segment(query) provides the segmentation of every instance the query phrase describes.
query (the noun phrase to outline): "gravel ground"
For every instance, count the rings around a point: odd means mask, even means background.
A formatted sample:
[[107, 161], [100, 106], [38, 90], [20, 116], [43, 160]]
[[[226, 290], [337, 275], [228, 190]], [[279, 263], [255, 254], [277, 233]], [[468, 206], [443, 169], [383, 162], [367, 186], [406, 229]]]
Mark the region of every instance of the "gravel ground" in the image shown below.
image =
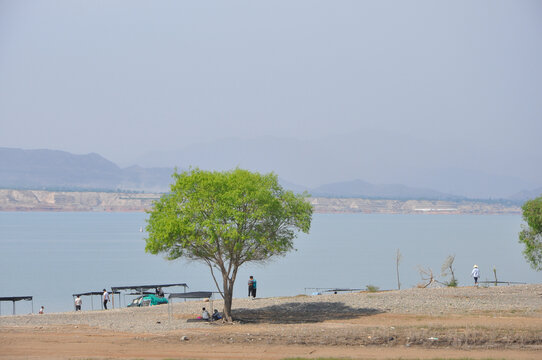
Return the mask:
[[[542, 316], [542, 284], [493, 287], [472, 287], [420, 289], [416, 288], [397, 291], [347, 293], [324, 295], [250, 299], [238, 298], [233, 300], [233, 315], [236, 321], [243, 323], [258, 322], [285, 324], [303, 323], [346, 318], [377, 313], [441, 315], [466, 314], [490, 314], [511, 313], [538, 317]], [[0, 316], [0, 326], [28, 326], [35, 327], [57, 325], [91, 326], [111, 330], [144, 333], [159, 333], [172, 330], [209, 327], [215, 324], [186, 321], [199, 315], [202, 307], [211, 308], [211, 303], [202, 301], [177, 301], [170, 307], [164, 305], [145, 308], [130, 308], [36, 315]], [[222, 300], [213, 300], [212, 307], [222, 310], [223, 304]], [[169, 308], [172, 315], [170, 321]]]

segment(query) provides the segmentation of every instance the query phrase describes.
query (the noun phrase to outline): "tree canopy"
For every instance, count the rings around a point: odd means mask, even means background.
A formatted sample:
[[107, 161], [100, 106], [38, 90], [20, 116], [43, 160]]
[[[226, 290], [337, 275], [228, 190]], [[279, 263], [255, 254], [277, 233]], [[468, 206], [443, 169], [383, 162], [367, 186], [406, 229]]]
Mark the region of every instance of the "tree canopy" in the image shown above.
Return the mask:
[[523, 228], [519, 234], [519, 242], [525, 245], [523, 253], [528, 262], [532, 268], [538, 271], [542, 270], [542, 197], [527, 201], [522, 207], [523, 213], [523, 218], [527, 225], [523, 225]]
[[[224, 172], [213, 172], [194, 169], [173, 174], [174, 182], [171, 186], [171, 192], [162, 196], [153, 206], [147, 224], [146, 251], [153, 254], [164, 253], [170, 260], [184, 258], [203, 262], [208, 265], [216, 285], [224, 300], [224, 316], [231, 321], [231, 305], [233, 293], [233, 287], [239, 267], [248, 262], [262, 262], [274, 256], [284, 255], [293, 248], [293, 241], [299, 231], [309, 233], [312, 216], [312, 207], [302, 196], [285, 190], [280, 186], [276, 175], [255, 173], [240, 169]], [[216, 269], [222, 276], [222, 289], [214, 274]]]

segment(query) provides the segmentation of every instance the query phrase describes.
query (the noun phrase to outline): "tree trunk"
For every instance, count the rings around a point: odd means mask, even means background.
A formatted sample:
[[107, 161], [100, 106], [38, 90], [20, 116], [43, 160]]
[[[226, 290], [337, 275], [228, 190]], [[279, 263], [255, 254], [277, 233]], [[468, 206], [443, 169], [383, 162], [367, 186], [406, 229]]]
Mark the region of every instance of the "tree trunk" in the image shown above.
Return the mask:
[[226, 321], [231, 322], [232, 321], [231, 310], [232, 306], [233, 288], [233, 283], [231, 283], [227, 276], [228, 275], [223, 275], [223, 279], [224, 301], [224, 317]]
[[398, 290], [402, 289], [401, 288], [401, 285], [399, 275], [399, 263], [397, 260], [396, 270], [397, 280]]

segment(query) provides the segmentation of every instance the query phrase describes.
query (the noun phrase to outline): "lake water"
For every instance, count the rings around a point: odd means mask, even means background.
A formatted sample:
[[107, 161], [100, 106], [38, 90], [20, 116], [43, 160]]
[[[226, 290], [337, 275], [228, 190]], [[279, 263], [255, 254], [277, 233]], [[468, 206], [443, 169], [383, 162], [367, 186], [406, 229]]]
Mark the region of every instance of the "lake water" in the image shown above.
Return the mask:
[[[527, 265], [521, 253], [522, 248], [516, 239], [522, 222], [519, 215], [480, 216], [460, 215], [416, 215], [314, 214], [310, 235], [301, 234], [295, 241], [296, 251], [262, 265], [248, 265], [240, 269], [233, 297], [247, 297], [246, 283], [250, 274], [258, 280], [258, 297], [264, 297], [312, 293], [307, 288], [341, 287], [366, 289], [367, 284], [377, 286], [381, 289], [397, 289], [395, 259], [397, 248], [403, 254], [399, 267], [402, 288], [414, 287], [422, 281], [417, 266], [430, 267], [437, 276], [446, 257], [455, 253], [454, 269], [460, 285], [472, 285], [470, 274], [473, 264], [480, 266], [482, 280], [493, 280], [493, 266], [497, 269], [499, 280], [538, 283], [542, 277]], [[0, 216], [0, 296], [34, 295], [34, 313], [43, 304], [47, 312], [73, 311], [72, 294], [78, 292], [99, 291], [105, 287], [144, 284], [187, 283], [190, 291], [216, 290], [209, 271], [205, 265], [178, 260], [169, 262], [162, 257], [144, 253], [145, 233], [140, 232], [140, 228], [145, 226], [146, 213], [87, 213], [3, 212]], [[31, 303], [22, 301], [16, 304], [18, 315], [32, 311]], [[4, 315], [12, 313], [12, 302], [2, 302], [0, 312]], [[91, 308], [91, 298], [84, 297], [83, 310]], [[94, 309], [100, 308], [98, 297], [93, 300]]]

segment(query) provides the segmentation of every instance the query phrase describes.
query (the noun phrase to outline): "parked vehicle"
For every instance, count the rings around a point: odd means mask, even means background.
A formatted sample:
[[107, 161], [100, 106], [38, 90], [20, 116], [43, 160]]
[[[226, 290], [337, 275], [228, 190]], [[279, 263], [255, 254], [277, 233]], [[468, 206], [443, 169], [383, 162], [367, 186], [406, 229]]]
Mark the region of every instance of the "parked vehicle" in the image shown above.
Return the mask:
[[134, 299], [133, 300], [128, 306], [129, 307], [135, 307], [150, 306], [163, 304], [167, 304], [168, 302], [167, 298], [158, 296], [153, 294], [147, 294], [149, 295], [140, 296]]

